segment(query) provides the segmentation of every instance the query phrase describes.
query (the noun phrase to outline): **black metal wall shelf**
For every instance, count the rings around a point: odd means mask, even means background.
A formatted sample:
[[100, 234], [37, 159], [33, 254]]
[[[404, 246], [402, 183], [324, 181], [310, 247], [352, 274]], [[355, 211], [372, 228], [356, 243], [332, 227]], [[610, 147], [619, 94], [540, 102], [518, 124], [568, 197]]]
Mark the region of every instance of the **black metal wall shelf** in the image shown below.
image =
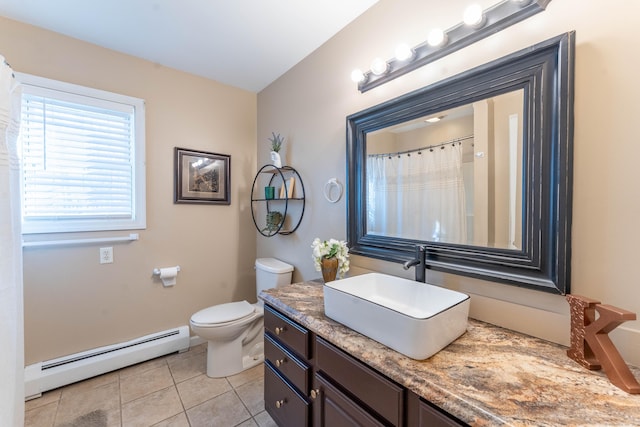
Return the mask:
[[[277, 234], [287, 235], [296, 231], [300, 224], [304, 214], [305, 204], [305, 191], [303, 182], [298, 172], [290, 166], [277, 167], [272, 165], [265, 165], [260, 168], [253, 181], [251, 196], [252, 219], [257, 230], [265, 237], [271, 237]], [[274, 198], [266, 198], [265, 187], [274, 187]], [[277, 212], [281, 214], [281, 220], [278, 220]]]

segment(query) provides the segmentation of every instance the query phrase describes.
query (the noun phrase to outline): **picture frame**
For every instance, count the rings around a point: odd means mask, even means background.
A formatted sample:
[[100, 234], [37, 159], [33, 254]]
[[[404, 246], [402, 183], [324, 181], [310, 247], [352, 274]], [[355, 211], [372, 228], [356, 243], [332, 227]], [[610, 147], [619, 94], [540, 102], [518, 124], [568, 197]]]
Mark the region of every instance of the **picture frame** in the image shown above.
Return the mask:
[[230, 166], [231, 156], [217, 153], [175, 147], [174, 152], [174, 204], [217, 204], [230, 205]]

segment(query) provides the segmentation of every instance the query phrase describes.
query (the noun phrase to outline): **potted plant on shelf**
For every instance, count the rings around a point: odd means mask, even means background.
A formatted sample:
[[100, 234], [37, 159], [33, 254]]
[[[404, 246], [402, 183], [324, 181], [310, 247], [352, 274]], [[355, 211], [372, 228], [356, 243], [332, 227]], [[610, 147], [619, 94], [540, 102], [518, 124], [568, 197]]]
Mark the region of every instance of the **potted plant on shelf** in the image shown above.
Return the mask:
[[321, 271], [325, 282], [336, 280], [336, 276], [342, 278], [349, 269], [349, 257], [347, 243], [344, 241], [340, 241], [333, 239], [322, 241], [318, 238], [314, 238], [311, 246], [313, 250], [312, 255], [316, 271]]
[[266, 227], [260, 231], [267, 231], [270, 235], [274, 234], [280, 227], [284, 220], [284, 217], [282, 213], [278, 211], [271, 211], [266, 214]]
[[284, 138], [279, 134], [275, 134], [275, 132], [272, 132], [272, 136], [268, 139], [271, 145], [271, 159], [274, 166], [278, 168], [282, 168], [282, 161], [279, 152], [282, 147], [283, 141], [284, 143]]

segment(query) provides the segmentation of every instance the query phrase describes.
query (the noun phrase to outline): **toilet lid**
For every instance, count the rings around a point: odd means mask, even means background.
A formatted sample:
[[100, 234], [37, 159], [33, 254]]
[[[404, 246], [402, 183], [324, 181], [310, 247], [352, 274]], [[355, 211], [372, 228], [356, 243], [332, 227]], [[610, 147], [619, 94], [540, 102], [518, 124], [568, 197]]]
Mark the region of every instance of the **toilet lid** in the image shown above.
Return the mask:
[[194, 314], [191, 319], [194, 322], [200, 324], [215, 324], [233, 321], [247, 316], [253, 313], [255, 309], [254, 306], [246, 301], [241, 301], [222, 304], [203, 309]]

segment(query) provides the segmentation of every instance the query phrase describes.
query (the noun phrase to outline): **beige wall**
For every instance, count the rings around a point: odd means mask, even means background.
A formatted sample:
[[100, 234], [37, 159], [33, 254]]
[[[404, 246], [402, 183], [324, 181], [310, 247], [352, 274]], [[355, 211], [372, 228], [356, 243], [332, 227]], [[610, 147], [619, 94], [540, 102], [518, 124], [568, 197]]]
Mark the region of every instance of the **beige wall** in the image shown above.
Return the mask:
[[[0, 51], [16, 71], [22, 72], [142, 98], [146, 100], [146, 135], [147, 229], [139, 231], [140, 241], [114, 245], [114, 264], [99, 265], [98, 248], [109, 244], [47, 248], [28, 248], [24, 250], [25, 335], [26, 360], [28, 364], [130, 339], [181, 325], [187, 325], [192, 313], [209, 305], [241, 299], [255, 300], [255, 276], [253, 268], [256, 240], [248, 201], [256, 163], [256, 94], [171, 69], [0, 17]], [[231, 206], [173, 205], [173, 150], [175, 146], [231, 155]], [[182, 266], [174, 288], [165, 288], [152, 275], [153, 267]], [[126, 231], [55, 236], [62, 239], [84, 237], [127, 235]]]
[[[640, 3], [631, 0], [608, 3], [577, 0], [553, 0], [544, 12], [434, 63], [363, 94], [359, 93], [348, 76], [355, 67], [366, 69], [375, 56], [391, 57], [396, 44], [402, 40], [415, 45], [426, 39], [428, 29], [438, 26], [448, 27], [458, 23], [466, 1], [454, 0], [445, 3], [419, 0], [382, 0], [331, 40], [258, 95], [258, 163], [268, 162], [267, 138], [273, 130], [287, 137], [287, 162], [296, 168], [304, 178], [308, 197], [305, 216], [298, 231], [291, 236], [257, 237], [258, 256], [276, 256], [296, 265], [295, 280], [320, 277], [313, 267], [309, 246], [314, 238], [346, 238], [345, 199], [333, 205], [325, 201], [322, 190], [326, 181], [333, 176], [345, 183], [345, 116], [568, 31], [576, 29], [574, 184], [572, 256], [572, 291], [640, 314], [640, 294], [636, 271], [640, 225], [640, 201], [636, 184], [640, 177], [635, 161], [640, 157], [640, 144], [636, 143], [635, 121], [640, 114], [639, 98], [637, 41], [640, 37], [635, 18], [640, 10]], [[568, 343], [568, 307], [563, 297], [458, 276], [430, 273], [428, 279], [472, 294], [471, 316], [557, 342]], [[627, 361], [640, 365], [640, 321], [626, 323], [612, 335]], [[410, 277], [414, 272], [404, 272], [399, 265], [360, 257], [352, 257], [353, 273], [372, 269]], [[480, 4], [487, 7], [496, 2], [484, 0]]]

